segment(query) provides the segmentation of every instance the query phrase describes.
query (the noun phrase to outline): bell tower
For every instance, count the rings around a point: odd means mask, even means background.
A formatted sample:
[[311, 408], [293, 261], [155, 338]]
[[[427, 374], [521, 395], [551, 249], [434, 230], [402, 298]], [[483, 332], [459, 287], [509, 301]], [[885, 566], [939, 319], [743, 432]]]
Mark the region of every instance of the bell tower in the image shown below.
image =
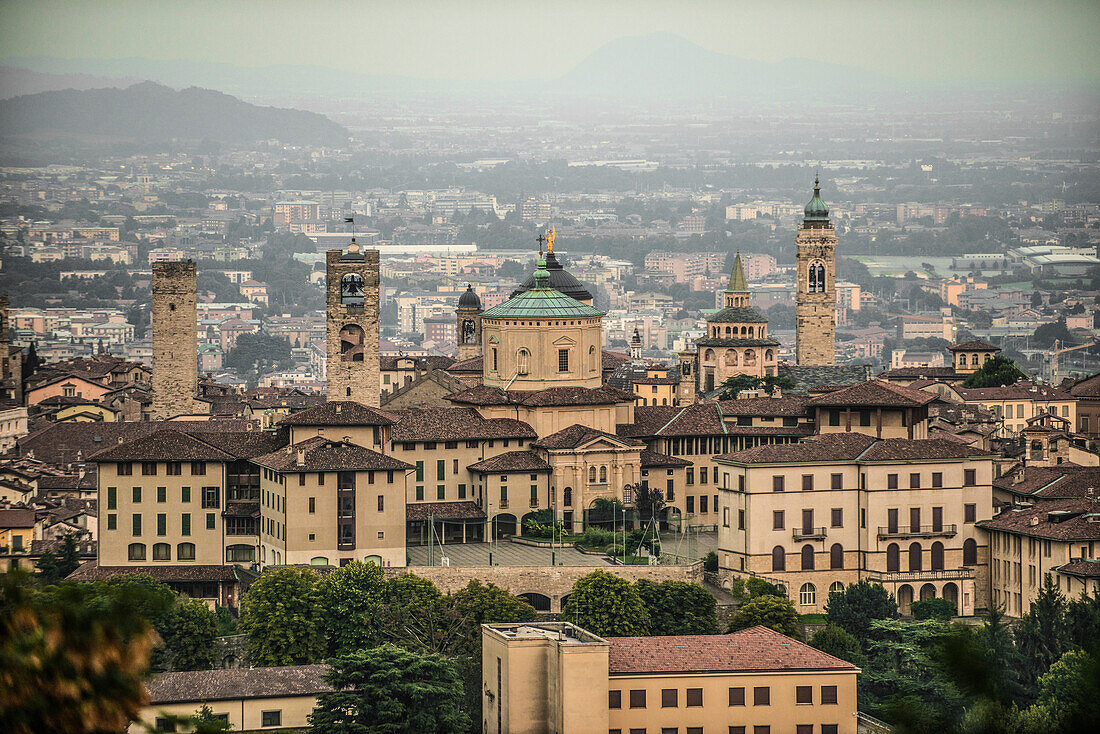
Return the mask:
[[472, 285], [468, 284], [466, 291], [460, 296], [456, 310], [457, 330], [457, 361], [464, 361], [482, 356], [481, 331], [481, 322], [482, 306], [479, 296], [472, 290]]
[[797, 363], [801, 365], [833, 365], [835, 360], [836, 296], [835, 288], [837, 236], [829, 217], [829, 209], [820, 196], [819, 180], [815, 178], [814, 195], [804, 210], [804, 219], [798, 228], [796, 239], [797, 261], [796, 286], [796, 341]]
[[327, 400], [351, 400], [373, 407], [380, 405], [380, 291], [379, 252], [375, 250], [362, 251], [353, 236], [346, 252], [335, 250], [326, 252], [327, 342]]

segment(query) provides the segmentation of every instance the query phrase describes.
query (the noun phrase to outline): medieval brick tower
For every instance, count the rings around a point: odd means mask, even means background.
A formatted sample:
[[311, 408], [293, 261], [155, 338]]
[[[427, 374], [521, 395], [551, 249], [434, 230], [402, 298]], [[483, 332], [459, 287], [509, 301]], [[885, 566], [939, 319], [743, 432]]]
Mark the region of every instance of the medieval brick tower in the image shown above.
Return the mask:
[[153, 262], [152, 295], [153, 367], [152, 374], [152, 420], [162, 420], [195, 412], [198, 385], [197, 344], [197, 295], [196, 266], [193, 261], [179, 262]]
[[8, 296], [0, 296], [0, 398], [20, 403], [23, 399], [22, 390], [22, 350], [18, 348], [13, 349], [10, 344], [10, 330], [9, 303]]
[[327, 268], [327, 399], [332, 400], [351, 400], [373, 407], [380, 405], [380, 291], [379, 252], [375, 250], [362, 251], [353, 237], [347, 251], [327, 251]]
[[815, 177], [814, 196], [804, 209], [804, 220], [799, 226], [796, 238], [797, 260], [796, 333], [797, 364], [802, 365], [832, 365], [835, 361], [836, 300], [835, 285], [837, 236], [829, 218], [829, 209], [821, 198], [819, 183]]
[[480, 299], [469, 284], [467, 290], [460, 296], [456, 310], [457, 330], [457, 361], [464, 361], [482, 356], [482, 345], [481, 341], [482, 325], [481, 315], [483, 310]]

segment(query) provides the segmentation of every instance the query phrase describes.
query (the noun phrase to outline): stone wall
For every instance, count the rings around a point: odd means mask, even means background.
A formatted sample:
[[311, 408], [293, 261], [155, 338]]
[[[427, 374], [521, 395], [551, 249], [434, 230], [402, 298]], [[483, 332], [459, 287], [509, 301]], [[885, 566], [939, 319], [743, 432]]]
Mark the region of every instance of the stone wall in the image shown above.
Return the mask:
[[196, 265], [191, 261], [181, 262], [155, 262], [152, 268], [152, 336], [153, 348], [152, 391], [152, 419], [159, 420], [196, 413], [199, 409], [195, 399], [198, 390]]
[[[380, 292], [379, 253], [376, 249], [353, 253], [350, 247], [348, 252], [328, 251], [326, 256], [327, 338], [327, 400], [352, 400], [370, 406], [379, 407], [381, 394], [380, 377]], [[348, 326], [356, 326], [362, 329], [362, 343], [361, 358], [349, 359], [351, 353], [345, 354], [341, 347], [341, 330]], [[363, 278], [362, 305], [349, 305], [342, 296], [341, 279], [348, 274], [357, 274]]]
[[408, 572], [429, 579], [444, 593], [452, 593], [464, 587], [473, 579], [495, 584], [517, 595], [532, 593], [550, 597], [550, 611], [559, 612], [563, 605], [563, 598], [568, 596], [576, 580], [598, 569], [614, 574], [632, 582], [642, 579], [658, 582], [669, 580], [703, 584], [703, 565], [701, 561], [692, 565], [674, 566], [520, 566], [446, 567], [431, 566], [400, 568], [389, 567], [384, 569], [387, 579]]

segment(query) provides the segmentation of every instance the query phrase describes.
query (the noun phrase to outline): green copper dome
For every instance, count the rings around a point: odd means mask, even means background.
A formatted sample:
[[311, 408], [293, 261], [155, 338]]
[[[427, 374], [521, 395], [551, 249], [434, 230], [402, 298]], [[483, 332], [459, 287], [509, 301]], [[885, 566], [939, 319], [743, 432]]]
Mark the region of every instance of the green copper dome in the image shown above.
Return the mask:
[[522, 292], [507, 301], [489, 309], [481, 315], [485, 318], [579, 318], [604, 316], [603, 312], [589, 306], [555, 289], [550, 286], [550, 276], [544, 260], [539, 258], [533, 278], [534, 288]]
[[804, 213], [804, 221], [828, 221], [829, 215], [829, 210], [827, 206], [820, 196], [820, 192], [819, 179], [815, 177], [814, 195], [810, 202], [805, 206]]
[[739, 249], [736, 254], [730, 280], [726, 291], [733, 293], [748, 293], [748, 288], [739, 251]]

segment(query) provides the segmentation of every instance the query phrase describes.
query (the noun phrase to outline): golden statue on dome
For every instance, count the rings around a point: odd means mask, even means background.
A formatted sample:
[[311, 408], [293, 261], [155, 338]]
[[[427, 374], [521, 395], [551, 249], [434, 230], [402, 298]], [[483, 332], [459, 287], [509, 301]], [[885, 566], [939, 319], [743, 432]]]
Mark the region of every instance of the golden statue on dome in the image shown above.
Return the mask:
[[547, 252], [552, 254], [554, 250], [555, 232], [555, 228], [551, 227], [547, 233], [546, 240]]

